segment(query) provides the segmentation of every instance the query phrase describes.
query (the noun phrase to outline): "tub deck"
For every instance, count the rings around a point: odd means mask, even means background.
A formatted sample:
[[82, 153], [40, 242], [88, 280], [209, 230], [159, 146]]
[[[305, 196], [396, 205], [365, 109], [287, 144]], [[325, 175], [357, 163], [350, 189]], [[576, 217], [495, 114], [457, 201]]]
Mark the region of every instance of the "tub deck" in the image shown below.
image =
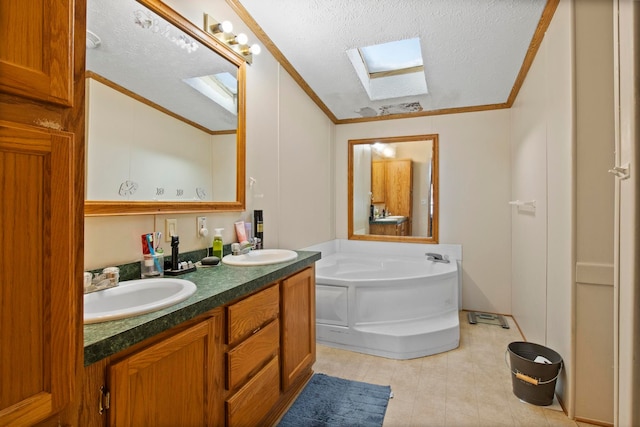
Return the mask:
[[334, 253], [322, 258], [317, 264], [316, 275], [316, 336], [317, 342], [328, 346], [396, 359], [408, 359], [426, 356], [458, 348], [460, 334], [458, 285], [459, 273], [455, 259], [452, 264], [440, 264], [417, 257], [403, 257], [394, 265], [394, 258], [352, 253], [346, 254]]

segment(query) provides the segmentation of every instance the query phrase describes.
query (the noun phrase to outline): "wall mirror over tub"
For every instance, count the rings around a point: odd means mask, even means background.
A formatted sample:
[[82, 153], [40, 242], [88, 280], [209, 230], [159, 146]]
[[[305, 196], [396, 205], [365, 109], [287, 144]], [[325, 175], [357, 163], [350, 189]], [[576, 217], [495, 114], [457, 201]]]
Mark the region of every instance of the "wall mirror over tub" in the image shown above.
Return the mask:
[[349, 140], [348, 154], [349, 188], [348, 236], [352, 240], [364, 240], [430, 243], [438, 243], [438, 134]]
[[85, 215], [112, 215], [181, 212], [242, 211], [245, 206], [245, 60], [158, 0], [87, 0], [87, 46], [86, 69], [87, 95], [87, 130]]

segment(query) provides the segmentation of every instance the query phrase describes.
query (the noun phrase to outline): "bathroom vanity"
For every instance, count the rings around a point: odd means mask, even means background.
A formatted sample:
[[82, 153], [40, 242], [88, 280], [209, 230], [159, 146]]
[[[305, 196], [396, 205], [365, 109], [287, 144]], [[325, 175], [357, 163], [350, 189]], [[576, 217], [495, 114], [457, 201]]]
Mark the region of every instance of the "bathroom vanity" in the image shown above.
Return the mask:
[[410, 235], [408, 218], [404, 216], [393, 217], [377, 218], [369, 221], [369, 234], [375, 235], [392, 236], [406, 236]]
[[197, 293], [184, 302], [169, 308], [137, 317], [85, 326], [85, 375], [82, 390], [83, 397], [79, 426], [137, 426], [141, 425], [222, 426], [271, 425], [279, 418], [313, 373], [312, 366], [315, 361], [315, 263], [320, 257], [320, 253], [300, 251], [295, 261], [255, 267], [238, 267], [222, 265], [211, 268], [201, 268], [184, 276], [198, 285]]

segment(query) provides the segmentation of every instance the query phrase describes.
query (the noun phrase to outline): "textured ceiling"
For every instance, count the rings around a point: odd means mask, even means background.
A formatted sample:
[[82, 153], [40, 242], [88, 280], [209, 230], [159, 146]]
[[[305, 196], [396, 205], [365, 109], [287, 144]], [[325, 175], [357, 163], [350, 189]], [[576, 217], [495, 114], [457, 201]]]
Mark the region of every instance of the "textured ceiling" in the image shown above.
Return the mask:
[[[179, 47], [174, 40], [184, 34], [134, 0], [87, 0], [87, 29], [98, 36], [102, 41], [96, 49], [87, 49], [86, 65], [88, 71], [92, 71], [111, 81], [164, 108], [211, 131], [224, 131], [237, 129], [237, 115], [232, 114], [182, 81], [186, 78], [205, 76], [228, 71], [236, 77], [237, 67], [211, 50], [194, 41], [200, 47], [191, 52]], [[156, 29], [144, 29], [135, 23], [135, 16], [140, 13], [151, 18]]]
[[[453, 109], [506, 103], [519, 73], [546, 4], [544, 0], [226, 0], [237, 10], [248, 13], [248, 25], [257, 24], [323, 104], [339, 120], [354, 119], [371, 116], [406, 112], [405, 105], [415, 110], [429, 111]], [[420, 37], [428, 94], [418, 96], [398, 97], [375, 101], [370, 100], [346, 54], [349, 49], [416, 37]]]

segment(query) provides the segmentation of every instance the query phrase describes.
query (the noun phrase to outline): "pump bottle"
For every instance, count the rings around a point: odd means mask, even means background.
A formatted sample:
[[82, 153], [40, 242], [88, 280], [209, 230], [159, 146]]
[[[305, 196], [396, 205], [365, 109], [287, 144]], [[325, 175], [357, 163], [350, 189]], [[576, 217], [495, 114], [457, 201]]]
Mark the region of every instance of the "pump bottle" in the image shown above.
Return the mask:
[[223, 242], [221, 232], [225, 229], [221, 228], [217, 228], [215, 229], [214, 238], [212, 244], [212, 255], [219, 258], [220, 259], [222, 259], [223, 255]]

